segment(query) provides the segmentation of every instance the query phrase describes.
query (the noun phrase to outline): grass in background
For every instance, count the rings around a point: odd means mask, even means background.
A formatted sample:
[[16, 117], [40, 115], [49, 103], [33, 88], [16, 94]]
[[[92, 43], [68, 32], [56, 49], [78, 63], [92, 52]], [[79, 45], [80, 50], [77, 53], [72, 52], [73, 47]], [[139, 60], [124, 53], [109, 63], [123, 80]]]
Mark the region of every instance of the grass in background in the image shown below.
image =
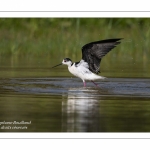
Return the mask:
[[81, 47], [88, 42], [100, 40], [110, 38], [124, 38], [121, 45], [116, 48], [116, 52], [111, 54], [111, 56], [108, 54], [109, 59], [111, 59], [113, 55], [117, 55], [121, 59], [140, 59], [144, 60], [149, 59], [148, 57], [150, 53], [149, 51], [150, 43], [149, 41], [150, 37], [150, 19], [146, 18], [0, 18], [0, 56], [23, 57], [56, 57], [60, 58], [60, 60], [64, 57], [71, 57], [75, 59], [81, 58]]

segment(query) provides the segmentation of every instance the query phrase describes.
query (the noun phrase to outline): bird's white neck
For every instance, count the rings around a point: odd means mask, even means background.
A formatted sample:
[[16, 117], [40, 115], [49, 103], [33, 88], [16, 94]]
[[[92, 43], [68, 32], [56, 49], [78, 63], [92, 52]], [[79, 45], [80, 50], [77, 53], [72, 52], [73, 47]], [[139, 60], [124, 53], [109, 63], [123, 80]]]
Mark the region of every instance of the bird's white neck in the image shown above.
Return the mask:
[[70, 62], [72, 63], [67, 64], [68, 66], [68, 68], [73, 66], [74, 63]]

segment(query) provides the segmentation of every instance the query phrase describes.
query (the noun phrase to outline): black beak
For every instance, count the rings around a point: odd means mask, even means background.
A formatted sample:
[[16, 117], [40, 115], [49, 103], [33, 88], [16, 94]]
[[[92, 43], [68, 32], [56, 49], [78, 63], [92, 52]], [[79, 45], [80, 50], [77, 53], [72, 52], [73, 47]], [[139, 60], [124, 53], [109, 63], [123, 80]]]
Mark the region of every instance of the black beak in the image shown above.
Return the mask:
[[63, 65], [61, 64], [63, 63], [59, 64], [55, 66], [51, 67], [54, 68], [58, 66]]

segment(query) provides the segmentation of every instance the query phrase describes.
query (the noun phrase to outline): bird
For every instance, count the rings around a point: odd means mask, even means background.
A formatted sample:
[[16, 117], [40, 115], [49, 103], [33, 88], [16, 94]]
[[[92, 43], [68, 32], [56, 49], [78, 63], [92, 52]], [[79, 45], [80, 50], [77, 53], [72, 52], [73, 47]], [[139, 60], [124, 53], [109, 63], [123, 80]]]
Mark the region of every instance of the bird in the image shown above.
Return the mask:
[[115, 39], [108, 39], [97, 41], [91, 42], [87, 44], [85, 44], [82, 48], [82, 59], [78, 62], [74, 62], [74, 64], [70, 58], [64, 58], [62, 62], [62, 63], [59, 64], [55, 66], [54, 66], [50, 68], [54, 68], [61, 65], [67, 65], [68, 67], [69, 72], [75, 76], [82, 79], [83, 83], [83, 86], [86, 87], [86, 81], [90, 81], [94, 83], [97, 87], [99, 85], [93, 81], [96, 81], [94, 80], [105, 79], [105, 77], [97, 75], [100, 73], [100, 64], [102, 60], [102, 59], [105, 55], [119, 44], [121, 43], [122, 38], [117, 38]]

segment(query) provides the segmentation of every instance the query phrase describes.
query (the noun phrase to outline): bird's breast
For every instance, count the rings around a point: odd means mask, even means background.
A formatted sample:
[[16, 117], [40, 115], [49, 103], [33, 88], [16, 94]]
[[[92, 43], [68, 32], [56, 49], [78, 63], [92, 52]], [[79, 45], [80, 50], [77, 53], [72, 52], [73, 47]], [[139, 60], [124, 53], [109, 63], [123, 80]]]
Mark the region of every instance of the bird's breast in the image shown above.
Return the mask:
[[70, 66], [72, 67], [68, 67], [69, 72], [76, 76], [78, 76], [77, 66], [76, 68], [75, 65]]

